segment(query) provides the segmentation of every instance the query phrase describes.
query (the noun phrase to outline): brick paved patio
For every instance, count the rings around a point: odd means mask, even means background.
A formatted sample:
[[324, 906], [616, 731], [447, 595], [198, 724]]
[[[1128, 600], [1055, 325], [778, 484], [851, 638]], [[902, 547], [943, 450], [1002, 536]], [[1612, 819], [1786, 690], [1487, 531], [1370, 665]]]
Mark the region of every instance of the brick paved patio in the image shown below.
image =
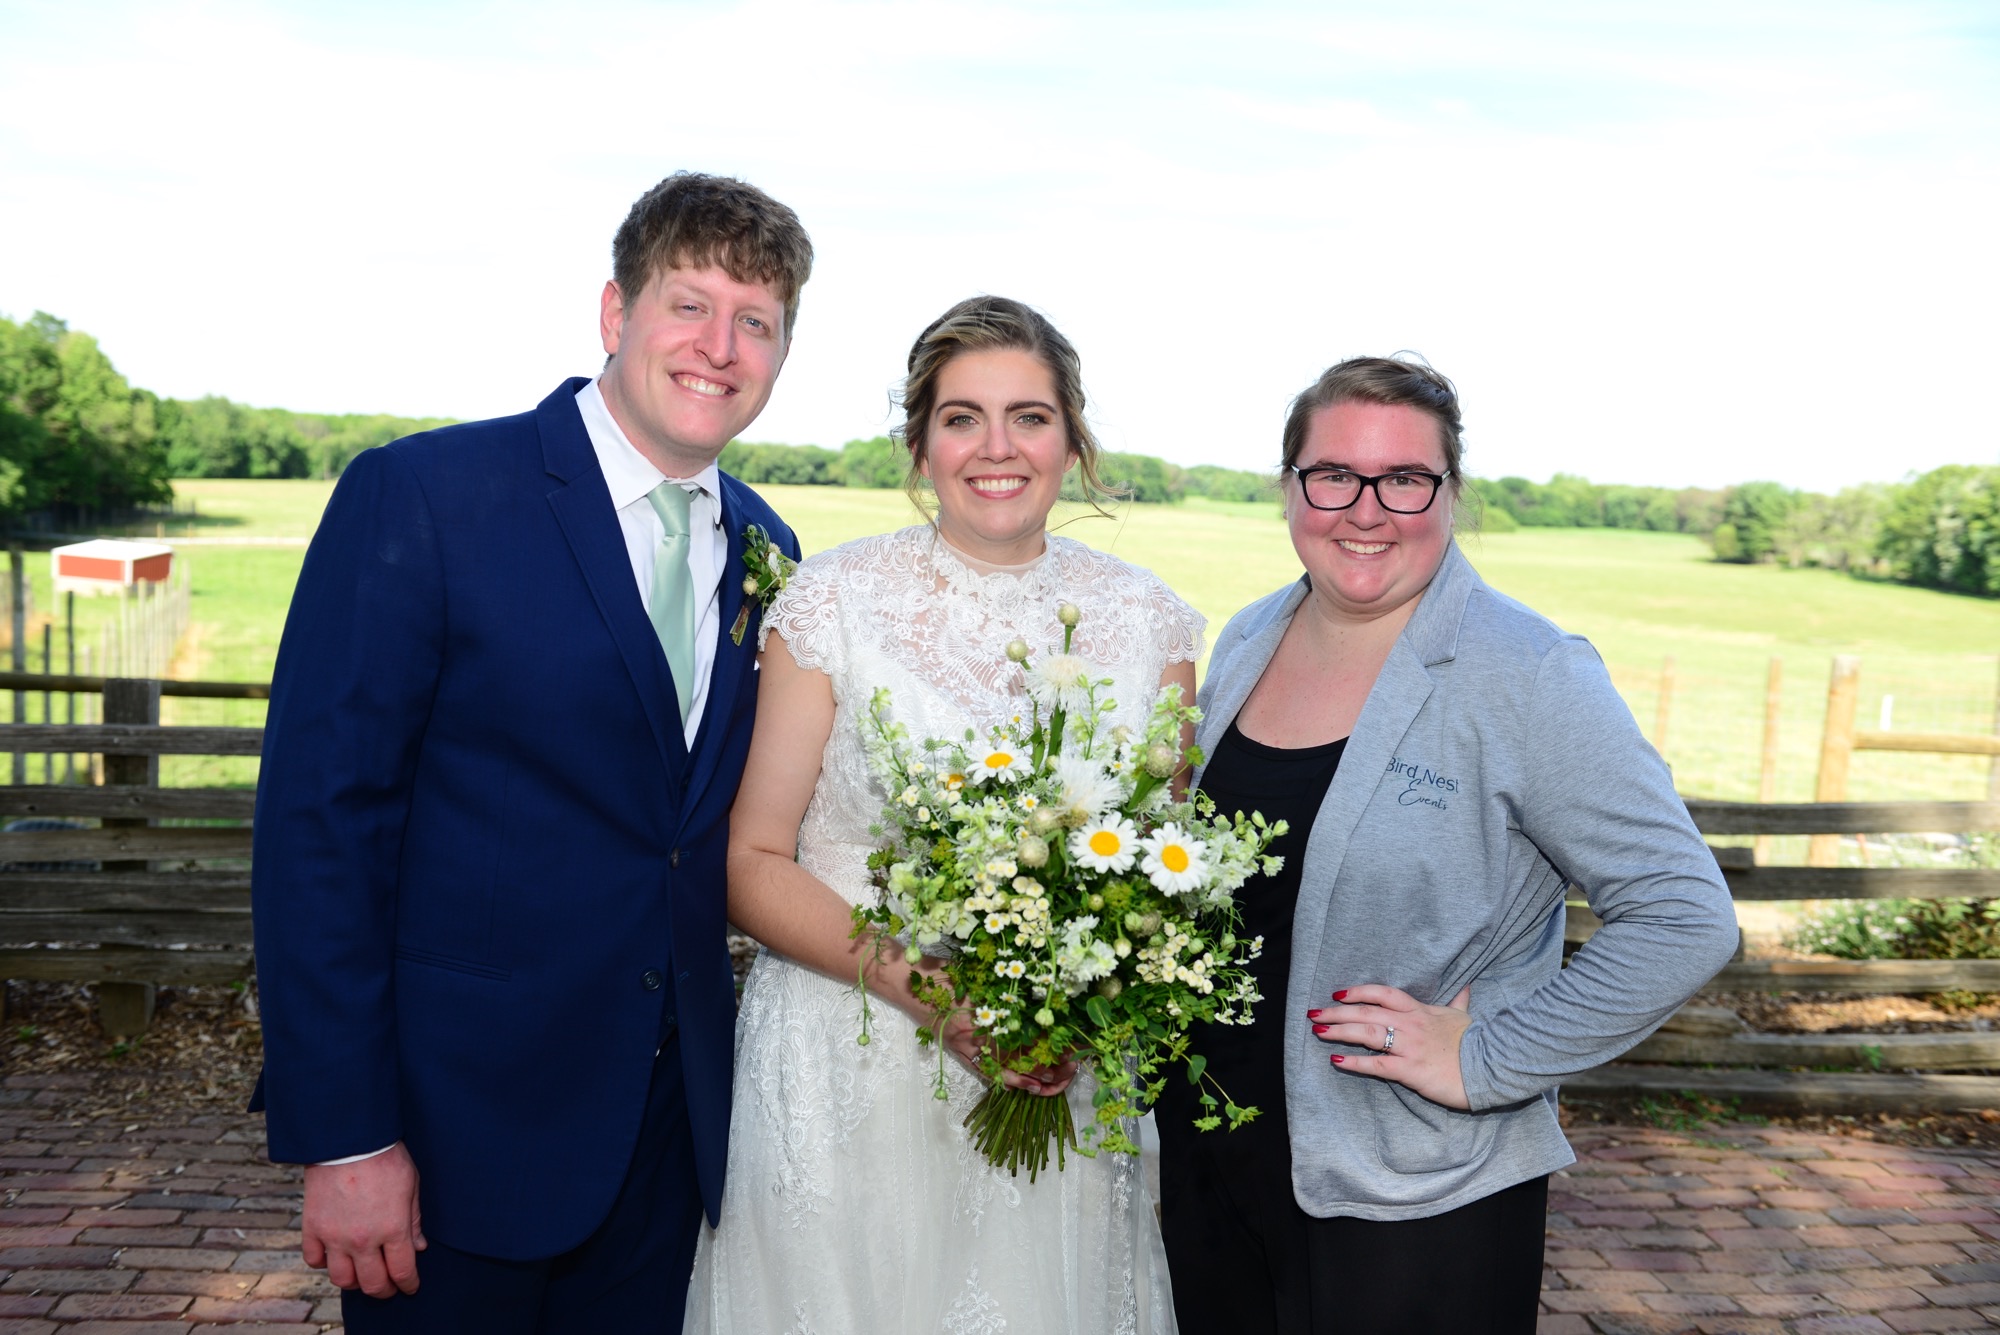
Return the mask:
[[[1930, 1332], [2000, 1327], [2000, 1153], [1899, 1148], [1858, 1139], [1771, 1129], [1693, 1134], [1598, 1126], [1572, 1132], [1581, 1161], [1552, 1184], [1543, 1335], [1858, 1335], [1863, 1332]], [[339, 1329], [334, 1291], [297, 1256], [298, 1174], [261, 1161], [261, 1119], [237, 1114], [149, 1121], [79, 1122], [65, 1117], [81, 1078], [11, 1077], [0, 1083], [0, 1335], [167, 1335], [226, 1330], [235, 1335], [295, 1335]]]

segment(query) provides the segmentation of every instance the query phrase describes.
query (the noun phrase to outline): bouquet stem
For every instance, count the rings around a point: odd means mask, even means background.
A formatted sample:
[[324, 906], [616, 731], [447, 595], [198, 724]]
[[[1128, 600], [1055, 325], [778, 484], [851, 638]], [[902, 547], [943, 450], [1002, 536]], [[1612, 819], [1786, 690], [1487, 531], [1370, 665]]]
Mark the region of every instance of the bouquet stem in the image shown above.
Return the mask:
[[964, 1120], [975, 1145], [995, 1167], [1005, 1167], [1016, 1177], [1025, 1164], [1032, 1183], [1047, 1166], [1053, 1145], [1058, 1172], [1064, 1167], [1066, 1149], [1076, 1147], [1075, 1130], [1067, 1095], [1040, 1095], [993, 1083]]

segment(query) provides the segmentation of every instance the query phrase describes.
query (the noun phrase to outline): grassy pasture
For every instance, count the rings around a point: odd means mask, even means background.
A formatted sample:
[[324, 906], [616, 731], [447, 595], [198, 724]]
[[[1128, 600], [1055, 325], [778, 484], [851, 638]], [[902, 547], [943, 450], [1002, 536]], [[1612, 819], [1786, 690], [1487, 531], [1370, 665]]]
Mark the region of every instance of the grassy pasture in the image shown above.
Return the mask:
[[[1526, 530], [1465, 540], [1467, 554], [1495, 586], [1594, 641], [1648, 736], [1655, 730], [1662, 661], [1673, 655], [1677, 673], [1665, 749], [1684, 791], [1709, 797], [1756, 797], [1767, 665], [1774, 655], [1785, 660], [1778, 798], [1811, 798], [1831, 655], [1862, 655], [1862, 725], [1878, 724], [1884, 695], [1892, 697], [1893, 726], [1905, 730], [1985, 732], [1993, 728], [2000, 604], [1813, 571], [1715, 565], [1700, 542], [1684, 536], [1601, 530]], [[310, 533], [331, 489], [327, 483], [203, 479], [177, 482], [176, 493], [200, 506], [194, 535], [226, 540], [181, 548], [193, 578], [195, 630], [175, 667], [180, 677], [267, 680], [303, 550], [296, 541]], [[1297, 576], [1297, 564], [1274, 506], [1192, 501], [1178, 507], [1130, 506], [1105, 520], [1078, 506], [1057, 513], [1060, 531], [1156, 571], [1211, 620], [1211, 635], [1241, 606]], [[773, 486], [764, 491], [812, 551], [911, 522], [915, 514], [900, 492]], [[1851, 795], [1857, 798], [1975, 798], [1986, 793], [1987, 763], [1971, 758], [1860, 752], [1855, 758]], [[249, 702], [173, 701], [168, 716], [179, 722], [256, 723], [263, 707]], [[31, 561], [41, 606], [48, 606], [46, 562]], [[170, 782], [211, 781], [177, 773]]]

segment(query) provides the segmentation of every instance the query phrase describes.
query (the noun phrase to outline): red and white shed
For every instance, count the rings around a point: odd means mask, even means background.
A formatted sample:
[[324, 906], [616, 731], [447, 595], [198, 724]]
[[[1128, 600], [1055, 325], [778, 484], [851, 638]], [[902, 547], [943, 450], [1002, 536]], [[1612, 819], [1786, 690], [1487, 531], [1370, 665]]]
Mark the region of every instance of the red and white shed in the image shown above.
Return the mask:
[[165, 584], [170, 574], [173, 548], [162, 544], [109, 539], [95, 539], [51, 549], [51, 562], [55, 592], [120, 593], [142, 583]]

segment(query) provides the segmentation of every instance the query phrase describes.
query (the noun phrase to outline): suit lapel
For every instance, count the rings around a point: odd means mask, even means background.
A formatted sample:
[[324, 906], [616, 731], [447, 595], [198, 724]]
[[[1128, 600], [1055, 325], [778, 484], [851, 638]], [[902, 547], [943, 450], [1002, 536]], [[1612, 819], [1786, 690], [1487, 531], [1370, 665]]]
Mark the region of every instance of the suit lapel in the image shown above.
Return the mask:
[[685, 809], [691, 810], [712, 778], [724, 747], [720, 739], [726, 734], [743, 679], [754, 667], [758, 609], [751, 607], [740, 645], [731, 634], [747, 603], [742, 583], [746, 572], [744, 531], [745, 521], [733, 491], [734, 480], [726, 477], [721, 479], [721, 514], [727, 541], [727, 554], [720, 577], [717, 625], [718, 638], [703, 715], [694, 750]]
[[548, 473], [563, 481], [547, 498], [627, 669], [662, 760], [676, 787], [686, 773], [688, 760], [672, 679], [652, 624], [646, 616], [609, 492], [573, 398], [584, 381], [572, 380], [545, 400], [536, 411]]

